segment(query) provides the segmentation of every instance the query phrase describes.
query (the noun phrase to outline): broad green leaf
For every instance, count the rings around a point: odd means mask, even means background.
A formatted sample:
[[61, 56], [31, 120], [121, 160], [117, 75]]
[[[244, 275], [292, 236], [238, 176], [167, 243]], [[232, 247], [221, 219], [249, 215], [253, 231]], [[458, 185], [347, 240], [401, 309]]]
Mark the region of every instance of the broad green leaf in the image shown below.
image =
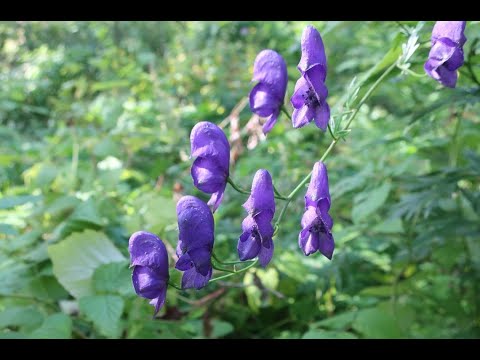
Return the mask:
[[305, 333], [302, 337], [304, 339], [355, 339], [358, 337], [353, 334], [348, 332], [346, 332], [328, 331], [319, 329], [314, 329], [316, 330], [311, 330]]
[[62, 313], [56, 313], [46, 318], [41, 326], [30, 334], [29, 338], [38, 339], [67, 339], [71, 338], [72, 326], [72, 321], [69, 316]]
[[39, 310], [32, 306], [25, 306], [21, 307], [20, 306], [14, 307], [7, 308], [0, 313], [0, 328], [10, 327], [8, 326], [20, 327], [28, 329], [33, 329], [39, 326], [42, 322], [44, 318], [43, 314]]
[[79, 302], [80, 311], [91, 321], [92, 321], [96, 329], [103, 335], [107, 337], [114, 338], [120, 337], [121, 329], [120, 319], [123, 312], [124, 302], [121, 297], [112, 295], [98, 295], [96, 296], [92, 296], [82, 297]]
[[343, 330], [348, 328], [351, 324], [355, 318], [356, 312], [349, 311], [351, 312], [347, 312], [339, 314], [316, 323], [312, 324], [312, 326], [319, 327], [324, 327], [329, 329], [338, 330]]
[[74, 233], [66, 239], [59, 243], [48, 247], [48, 252], [53, 264], [53, 271], [55, 275], [64, 288], [70, 292], [76, 298], [93, 294], [92, 277], [96, 268], [103, 264], [125, 260], [124, 256], [120, 252], [113, 244], [103, 233], [87, 230], [81, 233]]
[[247, 297], [247, 301], [250, 308], [254, 313], [258, 313], [261, 305], [261, 297], [262, 293], [260, 289], [254, 284], [254, 273], [250, 268], [244, 276], [243, 283], [245, 286], [245, 293]]
[[131, 271], [128, 267], [128, 263], [125, 261], [118, 262], [101, 265], [96, 269], [93, 275], [93, 285], [96, 293], [106, 293], [124, 295], [133, 295], [134, 292], [131, 280]]
[[19, 195], [17, 196], [8, 196], [0, 198], [0, 209], [7, 209], [22, 205], [29, 203], [34, 203], [40, 201], [43, 197], [39, 195]]
[[382, 185], [378, 188], [372, 190], [368, 192], [364, 192], [357, 195], [354, 199], [354, 203], [352, 211], [352, 218], [355, 223], [361, 222], [363, 220], [380, 208], [385, 202], [387, 199], [391, 189], [391, 184], [387, 182]]
[[231, 333], [234, 329], [233, 325], [227, 322], [219, 320], [212, 320], [212, 324], [213, 328], [211, 335], [212, 338], [215, 338], [222, 337]]
[[371, 308], [358, 311], [357, 315], [353, 323], [353, 328], [367, 338], [402, 338], [402, 333], [395, 317], [381, 308]]

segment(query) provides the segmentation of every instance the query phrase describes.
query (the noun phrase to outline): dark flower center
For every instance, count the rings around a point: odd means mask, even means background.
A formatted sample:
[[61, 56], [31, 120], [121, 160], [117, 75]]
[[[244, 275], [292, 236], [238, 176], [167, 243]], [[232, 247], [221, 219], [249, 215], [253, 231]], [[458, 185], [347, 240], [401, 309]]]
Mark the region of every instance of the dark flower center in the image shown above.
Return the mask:
[[323, 221], [322, 221], [319, 217], [311, 227], [310, 226], [309, 232], [312, 233], [327, 233], [329, 232]]
[[319, 103], [314, 91], [310, 86], [309, 88], [302, 96], [304, 100], [305, 105], [309, 107], [313, 107], [319, 105]]
[[258, 227], [257, 225], [253, 225], [253, 227], [251, 233], [252, 238], [256, 240], [261, 240], [261, 236], [259, 232]]

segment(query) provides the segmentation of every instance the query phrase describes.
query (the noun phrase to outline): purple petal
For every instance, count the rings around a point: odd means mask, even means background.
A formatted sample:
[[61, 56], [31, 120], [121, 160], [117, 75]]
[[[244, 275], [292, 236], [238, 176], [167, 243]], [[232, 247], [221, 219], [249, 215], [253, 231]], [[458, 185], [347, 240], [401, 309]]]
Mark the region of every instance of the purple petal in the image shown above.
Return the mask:
[[432, 47], [429, 54], [429, 58], [428, 62], [430, 68], [435, 69], [444, 64], [448, 60], [452, 57], [455, 52], [456, 48], [454, 44], [448, 45], [442, 41], [437, 41]]
[[207, 205], [199, 199], [193, 196], [183, 196], [177, 204], [177, 215], [179, 231], [179, 236], [186, 253], [191, 249], [204, 246], [213, 247], [214, 237], [214, 221], [212, 213]]
[[282, 103], [272, 92], [270, 87], [263, 83], [258, 83], [252, 90], [250, 94], [250, 107], [252, 112], [262, 117], [266, 117], [269, 116], [279, 109]]
[[193, 267], [193, 263], [188, 253], [186, 253], [181, 256], [178, 259], [176, 263], [175, 268], [181, 271], [185, 271], [190, 269]]
[[143, 266], [135, 266], [132, 275], [132, 280], [135, 291], [139, 296], [149, 299], [157, 298], [161, 292], [166, 288], [166, 284], [167, 280], [157, 271], [151, 268]]
[[165, 286], [160, 292], [158, 296], [150, 301], [149, 303], [155, 307], [154, 317], [157, 313], [158, 313], [162, 306], [164, 305], [166, 298], [167, 287]]
[[316, 126], [321, 129], [321, 130], [326, 131], [330, 117], [330, 109], [328, 104], [325, 100], [321, 105], [316, 107], [315, 112], [314, 118]]
[[322, 198], [328, 198], [330, 203], [329, 186], [327, 168], [323, 162], [316, 162], [313, 168], [312, 172], [312, 176], [305, 196], [306, 202], [306, 206], [311, 206], [315, 203]]
[[211, 207], [213, 213], [217, 210], [220, 204], [223, 199], [224, 193], [226, 186], [226, 182], [219, 190], [214, 193], [213, 193], [211, 197], [207, 203], [207, 205]]
[[451, 40], [460, 46], [463, 46], [467, 39], [464, 34], [464, 32], [466, 25], [466, 21], [437, 21], [434, 26], [432, 33], [432, 43], [442, 38], [447, 38]]
[[217, 161], [216, 163], [217, 157], [198, 157], [194, 162], [191, 168], [191, 175], [193, 179], [195, 188], [196, 187], [203, 192], [211, 194], [226, 186], [225, 185], [228, 174], [221, 166]]
[[189, 250], [189, 254], [191, 259], [195, 266], [197, 272], [205, 277], [211, 268], [211, 255], [212, 249], [209, 247], [200, 247], [193, 249]]
[[322, 39], [319, 33], [315, 27], [308, 25], [304, 30], [302, 36], [301, 42], [302, 56], [300, 61], [298, 65], [298, 69], [302, 74], [309, 70], [311, 67], [319, 64], [323, 66], [326, 70], [327, 68], [326, 58], [324, 46]]
[[[285, 96], [288, 81], [286, 64], [281, 55], [274, 51], [268, 49], [260, 52], [257, 56], [254, 63], [254, 70], [253, 81], [257, 81], [269, 87], [269, 91], [268, 92], [282, 104]], [[267, 115], [263, 115], [257, 114], [261, 116], [269, 116]]]
[[255, 214], [261, 211], [267, 210], [275, 213], [275, 204], [273, 186], [272, 179], [268, 171], [263, 169], [259, 169], [256, 173], [253, 180], [251, 189], [251, 193], [249, 197], [243, 206], [250, 214]]
[[326, 70], [320, 65], [316, 65], [309, 69], [304, 75], [305, 79], [308, 83], [309, 87], [313, 89], [317, 99], [320, 104], [327, 98], [328, 94], [328, 90], [324, 83], [326, 75]]
[[274, 248], [274, 244], [271, 238], [267, 240], [262, 242], [262, 244], [259, 254], [258, 252], [258, 257], [260, 264], [263, 268], [265, 268], [271, 260], [273, 256]]
[[319, 237], [318, 233], [312, 233], [308, 231], [306, 232], [302, 231], [302, 232], [299, 237], [299, 245], [302, 250], [306, 256], [308, 256], [317, 251], [319, 247]]
[[210, 268], [208, 272], [205, 276], [197, 272], [196, 268], [192, 268], [192, 269], [185, 271], [182, 278], [182, 288], [185, 289], [191, 288], [200, 289], [207, 285], [212, 276], [212, 268]]
[[227, 138], [222, 129], [221, 129], [216, 125], [210, 122], [203, 121], [198, 123], [193, 127], [190, 135], [191, 149], [191, 156], [194, 157], [218, 156], [221, 163], [224, 164], [226, 158], [228, 164], [230, 148]]
[[261, 247], [261, 243], [260, 239], [257, 239], [251, 236], [251, 232], [244, 232], [241, 236], [238, 242], [237, 247], [238, 254], [241, 261], [243, 261], [255, 258], [259, 254]]
[[294, 109], [293, 113], [292, 114], [292, 124], [294, 128], [300, 128], [306, 125], [313, 120], [315, 112], [314, 108], [310, 108], [306, 104], [299, 109]]
[[275, 125], [280, 111], [278, 110], [276, 110], [272, 115], [268, 117], [262, 128], [263, 132], [265, 135], [271, 131], [274, 125]]
[[454, 52], [450, 58], [444, 64], [447, 69], [451, 71], [457, 70], [459, 68], [464, 64], [464, 56], [463, 49], [459, 48], [456, 48]]
[[262, 236], [262, 239], [267, 239], [272, 237], [274, 232], [274, 228], [271, 223], [272, 220], [274, 216], [274, 212], [273, 212], [269, 210], [264, 210], [259, 213], [253, 217], [255, 223], [261, 236]]
[[330, 260], [331, 260], [333, 255], [334, 249], [334, 240], [332, 235], [328, 233], [320, 233], [319, 240], [319, 244], [318, 248], [320, 252]]
[[310, 86], [306, 79], [302, 76], [297, 81], [295, 85], [294, 92], [290, 100], [292, 105], [295, 109], [299, 109], [305, 105], [305, 101], [304, 97], [305, 95], [308, 91]]
[[304, 213], [301, 220], [301, 225], [303, 229], [308, 229], [314, 225], [317, 220], [318, 216], [315, 208], [313, 207], [308, 207], [306, 211]]
[[321, 198], [317, 203], [316, 213], [322, 220], [326, 227], [330, 230], [332, 229], [333, 225], [333, 220], [329, 214], [328, 213], [328, 212], [330, 208], [330, 199], [328, 198]]
[[164, 279], [168, 279], [168, 254], [165, 246], [161, 240], [154, 234], [144, 231], [138, 231], [131, 235], [129, 242], [129, 249], [131, 264], [144, 266], [155, 267], [164, 278]]

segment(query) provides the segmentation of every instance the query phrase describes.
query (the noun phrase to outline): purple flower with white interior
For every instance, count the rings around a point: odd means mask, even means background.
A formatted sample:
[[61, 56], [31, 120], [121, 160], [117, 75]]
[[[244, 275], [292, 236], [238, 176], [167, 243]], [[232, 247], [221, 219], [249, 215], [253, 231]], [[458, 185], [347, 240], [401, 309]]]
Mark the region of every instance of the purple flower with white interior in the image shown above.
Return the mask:
[[212, 213], [209, 207], [201, 200], [193, 196], [183, 196], [179, 201], [176, 208], [179, 231], [179, 237], [176, 251], [178, 258], [175, 268], [184, 272], [182, 279], [182, 289], [192, 288], [199, 289], [207, 285], [212, 275], [212, 269], [211, 258], [214, 241], [214, 221]]
[[318, 250], [320, 252], [329, 259], [332, 258], [335, 245], [333, 236], [331, 230], [333, 226], [333, 221], [328, 212], [331, 204], [331, 198], [329, 193], [329, 189], [327, 169], [323, 162], [316, 162], [313, 168], [312, 175], [305, 197], [305, 212], [301, 220], [302, 229], [299, 235], [299, 246], [307, 257]]
[[465, 21], [437, 21], [434, 26], [432, 33], [431, 40], [432, 45], [427, 62], [425, 63], [424, 68], [428, 75], [439, 82], [446, 87], [455, 88], [458, 77], [457, 69], [463, 65], [464, 61], [464, 57], [463, 46], [467, 40], [464, 34], [466, 23]]
[[283, 105], [287, 87], [288, 80], [286, 63], [280, 54], [272, 50], [268, 49], [260, 52], [255, 59], [253, 73], [254, 73], [252, 81], [259, 81], [250, 93], [250, 107], [252, 112], [262, 117], [267, 117], [266, 121], [263, 127], [263, 133], [266, 134], [271, 131], [277, 120], [279, 114]]
[[165, 246], [161, 239], [154, 234], [144, 231], [138, 231], [131, 235], [128, 248], [130, 255], [131, 266], [133, 266], [132, 280], [135, 291], [138, 295], [144, 298], [151, 299], [150, 304], [155, 307], [154, 315], [156, 315], [165, 302], [167, 288], [169, 279], [168, 264], [168, 254]]
[[261, 266], [264, 267], [269, 263], [273, 255], [274, 248], [273, 239], [274, 228], [271, 223], [275, 212], [275, 205], [273, 185], [271, 176], [267, 170], [260, 169], [256, 173], [252, 183], [251, 194], [243, 206], [248, 213], [247, 217], [243, 220], [242, 225], [243, 232], [240, 237], [238, 243], [237, 248], [240, 260], [243, 261], [258, 257]]
[[327, 73], [327, 64], [324, 45], [321, 37], [319, 33], [313, 26], [309, 25], [305, 29], [302, 36], [301, 43], [302, 57], [297, 67], [302, 75], [295, 85], [294, 93], [291, 99], [291, 103], [294, 108], [292, 119], [293, 127], [298, 128], [302, 127], [314, 120], [317, 127], [325, 131], [327, 127], [330, 116], [330, 109], [326, 100], [328, 96], [328, 90], [325, 84]]
[[191, 175], [193, 179], [195, 187], [204, 192], [212, 195], [208, 203], [214, 213], [222, 201], [229, 173], [230, 146], [224, 132], [216, 125], [210, 122], [199, 122], [193, 128], [190, 135], [191, 149], [191, 156], [196, 158], [191, 168]]

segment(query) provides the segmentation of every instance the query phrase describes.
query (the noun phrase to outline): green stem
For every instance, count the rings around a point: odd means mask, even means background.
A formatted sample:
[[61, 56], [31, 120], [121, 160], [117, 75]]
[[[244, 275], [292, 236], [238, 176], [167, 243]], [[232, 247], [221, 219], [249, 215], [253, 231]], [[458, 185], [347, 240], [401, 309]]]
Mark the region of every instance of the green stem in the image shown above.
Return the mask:
[[170, 282], [168, 282], [168, 285], [178, 290], [182, 290], [180, 291], [185, 290], [180, 287]]
[[328, 124], [328, 129], [331, 136], [334, 140], [338, 140], [337, 139], [334, 135], [331, 128], [330, 124]]
[[[397, 62], [388, 67], [385, 71], [375, 82], [368, 90], [359, 102], [356, 107], [349, 119], [344, 129], [347, 130], [358, 113], [359, 110], [366, 101], [370, 97], [373, 92], [389, 73], [396, 68]], [[285, 214], [287, 208], [290, 203], [300, 190], [302, 190], [311, 177], [312, 173], [311, 171], [294, 189], [287, 197], [286, 203], [285, 203], [275, 224], [275, 235], [282, 220]], [[319, 161], [322, 162], [324, 161], [340, 139], [334, 138], [327, 149], [322, 156]]]
[[[250, 195], [250, 192], [246, 190], [241, 188], [236, 184], [235, 183], [231, 177], [229, 177], [228, 176], [227, 181], [237, 192], [247, 195]], [[283, 200], [287, 200], [287, 198], [279, 194], [274, 187], [274, 197], [277, 199]]]
[[235, 275], [239, 273], [240, 273], [244, 272], [255, 265], [258, 261], [257, 259], [250, 264], [244, 268], [236, 271], [236, 272], [224, 275], [211, 279], [210, 282], [218, 281]]
[[216, 262], [212, 262], [212, 267], [217, 270], [229, 273], [235, 273], [235, 270], [232, 270], [221, 267], [216, 264], [214, 263]]
[[274, 184], [273, 187], [275, 195], [275, 198], [283, 200], [287, 200], [287, 198], [279, 193], [279, 192], [276, 188]]
[[288, 112], [285, 106], [286, 105], [282, 105], [281, 110], [290, 120], [291, 122], [292, 120], [291, 116]]
[[239, 261], [223, 261], [219, 259], [215, 252], [212, 252], [212, 256], [214, 259], [214, 260], [223, 265], [233, 265], [249, 262], [255, 261], [253, 260], [243, 261], [237, 260]]

